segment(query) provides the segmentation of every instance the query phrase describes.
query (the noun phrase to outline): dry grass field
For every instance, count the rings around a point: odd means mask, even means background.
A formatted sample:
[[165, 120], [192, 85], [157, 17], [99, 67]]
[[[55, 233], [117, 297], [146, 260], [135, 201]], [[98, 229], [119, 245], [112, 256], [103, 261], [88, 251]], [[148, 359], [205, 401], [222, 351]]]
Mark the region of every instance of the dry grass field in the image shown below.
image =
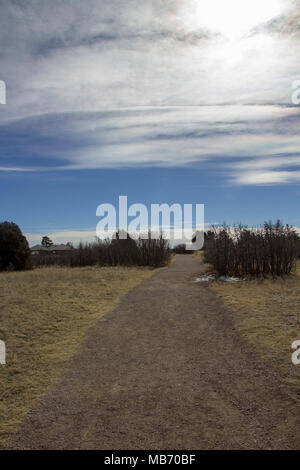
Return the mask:
[[0, 365], [0, 445], [24, 418], [27, 413], [59, 378], [87, 332], [102, 316], [115, 307], [119, 300], [130, 290], [153, 273], [153, 269], [119, 268], [73, 268], [47, 267], [25, 272], [0, 272], [0, 339], [5, 340], [7, 350], [6, 365]]
[[291, 345], [293, 341], [300, 340], [300, 265], [298, 264], [297, 271], [293, 276], [284, 278], [257, 280], [248, 280], [244, 282], [232, 283], [218, 281], [211, 283], [211, 289], [222, 298], [225, 304], [233, 311], [235, 324], [237, 328], [253, 349], [267, 361], [270, 365], [276, 369], [282, 378], [283, 384], [291, 385], [291, 392], [294, 398], [300, 400], [300, 366], [293, 365], [291, 361], [292, 350]]

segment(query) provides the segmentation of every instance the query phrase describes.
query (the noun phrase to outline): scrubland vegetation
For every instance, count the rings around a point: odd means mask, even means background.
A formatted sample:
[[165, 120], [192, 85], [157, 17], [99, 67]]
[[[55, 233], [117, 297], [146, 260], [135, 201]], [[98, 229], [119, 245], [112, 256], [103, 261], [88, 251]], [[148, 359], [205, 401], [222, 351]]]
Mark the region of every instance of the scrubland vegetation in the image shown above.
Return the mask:
[[6, 342], [6, 365], [0, 367], [0, 444], [16, 429], [27, 413], [39, 400], [48, 389], [56, 383], [90, 328], [109, 311], [113, 309], [122, 297], [135, 286], [152, 275], [153, 270], [148, 268], [96, 267], [70, 268], [54, 266], [19, 272], [0, 272], [0, 339]]
[[275, 276], [289, 275], [295, 270], [300, 251], [300, 240], [298, 235], [294, 229], [287, 225], [285, 226], [278, 221], [274, 224], [270, 222], [265, 224], [260, 228], [251, 229], [245, 226], [240, 226], [232, 228], [226, 225], [219, 227], [214, 227], [205, 235], [205, 251], [204, 262], [209, 263], [218, 275], [244, 277], [244, 276], [261, 277], [270, 275]]
[[288, 277], [283, 277], [260, 279], [249, 279], [243, 282], [231, 283], [219, 281], [211, 283], [210, 287], [220, 297], [233, 313], [232, 317], [235, 326], [251, 348], [269, 364], [282, 378], [282, 383], [289, 385], [291, 394], [298, 402], [300, 398], [300, 367], [292, 364], [291, 357], [293, 351], [291, 347], [292, 342], [299, 339], [300, 333], [300, 265], [298, 261], [296, 271]]
[[153, 273], [152, 268], [169, 264], [171, 254], [168, 241], [161, 237], [157, 239], [121, 239], [118, 232], [114, 240], [97, 240], [93, 243], [81, 243], [77, 248], [62, 254], [45, 253], [37, 255], [31, 255], [28, 243], [18, 226], [13, 223], [5, 222], [0, 225], [0, 271], [0, 321], [0, 339], [5, 341], [7, 354], [5, 367], [0, 368], [0, 443], [16, 429], [27, 413], [51, 386], [56, 382], [83, 340], [89, 328], [106, 313], [114, 308], [119, 300], [130, 290]]
[[235, 276], [239, 278], [244, 278], [244, 282], [224, 282], [217, 280], [211, 283], [210, 287], [232, 311], [232, 319], [235, 327], [252, 349], [277, 371], [282, 380], [289, 388], [291, 396], [296, 400], [300, 398], [299, 375], [300, 370], [292, 364], [291, 357], [293, 351], [291, 347], [293, 341], [299, 339], [300, 317], [300, 237], [292, 227], [282, 225], [278, 220], [275, 224], [265, 223], [263, 227], [254, 229], [242, 226], [231, 228], [225, 225], [218, 227], [213, 227], [205, 236], [205, 251], [199, 253], [201, 261], [207, 263], [206, 270], [210, 272], [214, 271], [218, 276]]
[[126, 239], [119, 239], [121, 238], [102, 240], [99, 239], [92, 243], [80, 243], [77, 249], [62, 255], [47, 255], [43, 254], [33, 256], [33, 262], [35, 266], [48, 265], [56, 265], [74, 267], [78, 267], [98, 265], [103, 266], [143, 266], [158, 267], [167, 265], [170, 261], [171, 253], [169, 246], [169, 242], [161, 236], [157, 239], [150, 238], [144, 239], [141, 238], [135, 239], [129, 237]]
[[[0, 232], [0, 267], [4, 272], [0, 273], [0, 339], [5, 340], [7, 351], [7, 365], [0, 369], [0, 441], [4, 441], [18, 426], [28, 412], [59, 378], [90, 328], [104, 315], [111, 310], [128, 291], [150, 276], [153, 270], [144, 267], [156, 267], [168, 265], [171, 257], [168, 241], [162, 238], [156, 239], [115, 239], [83, 244], [65, 255], [32, 255], [34, 270], [25, 270], [31, 267], [31, 256], [26, 240], [16, 226], [5, 223]], [[231, 309], [236, 327], [254, 349], [283, 371], [284, 379], [295, 387], [295, 391], [299, 399], [299, 369], [291, 364], [291, 342], [297, 339], [300, 323], [300, 273], [296, 263], [300, 253], [299, 237], [293, 228], [278, 223], [264, 223], [262, 228], [251, 229], [243, 226], [232, 228], [225, 225], [212, 228], [205, 236], [205, 251], [193, 253], [199, 257], [199, 265], [204, 262], [219, 275], [245, 277], [247, 281], [235, 284], [215, 282], [210, 286]], [[182, 245], [175, 252], [186, 253]], [[11, 258], [7, 258], [5, 248], [9, 251]]]
[[[170, 260], [172, 251], [169, 246], [169, 241], [164, 238], [162, 234], [156, 238], [152, 238], [150, 233], [145, 237], [132, 238], [124, 231], [125, 238], [120, 237], [120, 232], [116, 233], [114, 238], [102, 240], [96, 238], [93, 243], [80, 243], [78, 247], [69, 251], [55, 254], [44, 252], [32, 256], [29, 247], [28, 242], [18, 226], [10, 222], [2, 222], [0, 225], [0, 271], [26, 270], [39, 266], [49, 266], [54, 265], [70, 267], [98, 266], [142, 266], [159, 267], [167, 265]], [[42, 241], [42, 246], [47, 246], [47, 242], [52, 242], [49, 238], [45, 236]]]

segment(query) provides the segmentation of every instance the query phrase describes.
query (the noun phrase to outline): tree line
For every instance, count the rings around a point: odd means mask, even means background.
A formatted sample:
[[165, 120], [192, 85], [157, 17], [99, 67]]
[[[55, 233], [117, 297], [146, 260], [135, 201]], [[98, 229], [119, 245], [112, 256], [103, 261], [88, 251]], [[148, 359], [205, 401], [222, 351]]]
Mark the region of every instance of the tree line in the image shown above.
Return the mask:
[[152, 240], [150, 236], [146, 239], [140, 238], [134, 239], [127, 235], [127, 238], [121, 239], [117, 232], [116, 238], [103, 240], [97, 239], [93, 242], [89, 243], [80, 243], [77, 248], [66, 253], [54, 255], [40, 254], [33, 257], [34, 266], [56, 265], [74, 267], [90, 266], [94, 265], [109, 266], [143, 266], [160, 267], [168, 264], [171, 257], [171, 252], [168, 241], [161, 236]]

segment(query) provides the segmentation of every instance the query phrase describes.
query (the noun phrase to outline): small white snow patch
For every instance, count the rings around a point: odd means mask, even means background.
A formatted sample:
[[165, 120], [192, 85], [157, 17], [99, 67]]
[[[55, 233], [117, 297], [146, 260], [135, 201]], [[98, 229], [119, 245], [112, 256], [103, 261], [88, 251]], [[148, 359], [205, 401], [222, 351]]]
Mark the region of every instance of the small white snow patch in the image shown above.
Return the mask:
[[194, 282], [208, 282], [212, 281], [216, 278], [215, 275], [202, 275], [204, 276], [197, 277]]
[[214, 275], [203, 275], [198, 277], [197, 277], [194, 282], [210, 282], [217, 279], [218, 280], [225, 282], [241, 282], [246, 280], [244, 278], [240, 278], [223, 276], [218, 277]]
[[226, 282], [240, 282], [246, 280], [242, 278], [231, 277], [221, 276], [220, 275], [219, 280]]

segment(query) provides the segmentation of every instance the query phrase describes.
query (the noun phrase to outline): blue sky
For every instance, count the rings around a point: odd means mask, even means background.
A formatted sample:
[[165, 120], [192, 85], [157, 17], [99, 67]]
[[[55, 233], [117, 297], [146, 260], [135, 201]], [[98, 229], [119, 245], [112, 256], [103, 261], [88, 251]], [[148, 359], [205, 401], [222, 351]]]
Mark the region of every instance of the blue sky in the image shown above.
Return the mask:
[[218, 222], [258, 224], [267, 219], [281, 218], [285, 222], [300, 227], [299, 202], [300, 185], [300, 106], [292, 102], [292, 83], [300, 77], [299, 0], [245, 0], [242, 9], [238, 0], [151, 0], [143, 2], [135, 0], [88, 0], [84, 2], [28, 0], [0, 0], [0, 79], [6, 82], [8, 104], [0, 106], [0, 177], [1, 219], [17, 222], [33, 244], [39, 240], [40, 235], [50, 234], [56, 242], [91, 238], [95, 235], [97, 206], [102, 203], [117, 204], [118, 195], [128, 195], [128, 203], [205, 203], [205, 222]]

